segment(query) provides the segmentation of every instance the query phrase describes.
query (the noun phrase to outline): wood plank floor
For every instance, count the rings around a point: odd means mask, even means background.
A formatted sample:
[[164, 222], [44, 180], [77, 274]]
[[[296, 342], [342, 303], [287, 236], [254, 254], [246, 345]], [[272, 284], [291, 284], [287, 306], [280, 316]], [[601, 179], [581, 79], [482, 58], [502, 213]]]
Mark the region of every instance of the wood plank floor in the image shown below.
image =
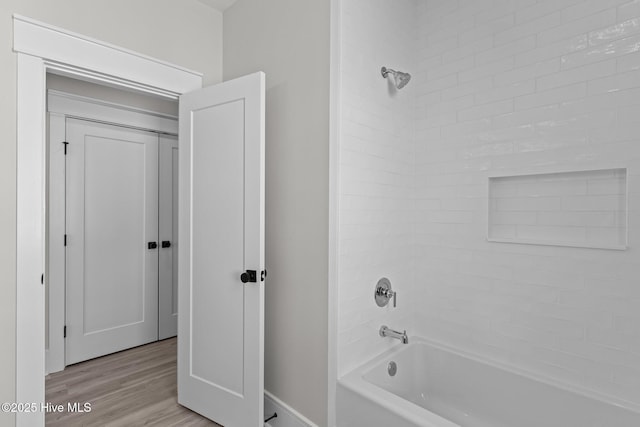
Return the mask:
[[[177, 404], [176, 360], [177, 360], [176, 337], [77, 364], [68, 367], [63, 371], [49, 375], [46, 379], [46, 401], [54, 405], [65, 405], [64, 413], [46, 413], [46, 425], [52, 427], [101, 426], [215, 426], [219, 425]], [[86, 402], [91, 404], [91, 412], [75, 413], [67, 411], [67, 404], [77, 402], [82, 406]]]

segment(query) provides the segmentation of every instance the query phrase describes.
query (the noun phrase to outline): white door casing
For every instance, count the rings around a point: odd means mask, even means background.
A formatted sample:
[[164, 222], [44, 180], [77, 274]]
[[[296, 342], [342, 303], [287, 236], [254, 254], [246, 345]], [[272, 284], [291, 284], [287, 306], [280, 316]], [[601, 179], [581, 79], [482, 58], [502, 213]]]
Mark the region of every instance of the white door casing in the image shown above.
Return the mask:
[[162, 340], [177, 335], [178, 289], [178, 203], [178, 138], [166, 135], [159, 135], [159, 168], [160, 172], [159, 181], [159, 249], [158, 316], [158, 339]]
[[67, 222], [67, 256], [66, 315], [67, 333], [65, 359], [67, 365], [157, 340], [158, 304], [158, 247], [149, 246], [148, 242], [158, 242], [158, 134], [76, 119], [67, 119]]
[[[43, 279], [45, 252], [45, 158], [46, 150], [45, 103], [46, 73], [55, 70], [70, 75], [173, 98], [202, 86], [202, 75], [110, 44], [21, 16], [13, 15], [13, 50], [17, 53], [16, 154], [16, 203], [17, 207], [16, 289], [16, 377], [15, 402], [41, 402], [45, 401], [44, 296]], [[16, 413], [15, 419], [18, 426], [44, 426], [44, 411]]]
[[[264, 140], [265, 74], [260, 72], [180, 96], [180, 155], [179, 230], [180, 238], [179, 271], [178, 396], [179, 403], [227, 427], [261, 426], [263, 422], [264, 355], [264, 283], [260, 274], [264, 269]], [[256, 270], [256, 283], [241, 283], [240, 276], [246, 270]]]
[[[45, 104], [45, 72], [54, 71], [67, 75], [174, 98], [180, 94], [196, 90], [202, 86], [202, 76], [197, 73], [106, 43], [23, 17], [14, 15], [13, 38], [18, 65], [17, 70], [17, 251], [16, 294], [17, 302], [16, 329], [16, 391], [15, 398], [17, 402], [44, 402], [44, 293], [40, 275], [44, 268], [45, 170], [44, 165], [46, 138], [44, 122]], [[44, 412], [38, 411], [16, 413], [16, 424], [18, 426], [44, 426]], [[186, 176], [181, 171], [181, 198], [192, 189], [182, 179]], [[259, 387], [257, 393], [262, 393], [262, 364], [260, 364]], [[185, 225], [181, 216], [180, 223], [181, 233]], [[179, 258], [182, 265], [184, 256], [181, 249]], [[180, 291], [187, 285], [180, 280]], [[263, 311], [253, 316], [263, 318]], [[263, 190], [260, 205], [265, 201]], [[263, 348], [262, 335], [259, 346]], [[264, 94], [260, 103], [264, 106]], [[263, 405], [261, 400], [256, 405]]]
[[[44, 347], [45, 313], [44, 290], [48, 279], [42, 280], [45, 262], [45, 188], [46, 128], [45, 123], [46, 73], [50, 71], [64, 72], [71, 76], [110, 83], [118, 87], [126, 87], [173, 98], [180, 94], [202, 87], [202, 75], [110, 44], [20, 16], [13, 15], [13, 50], [17, 53], [16, 154], [16, 229], [16, 371], [15, 402], [45, 402], [45, 351]], [[44, 426], [44, 411], [18, 412], [15, 416], [17, 426]]]

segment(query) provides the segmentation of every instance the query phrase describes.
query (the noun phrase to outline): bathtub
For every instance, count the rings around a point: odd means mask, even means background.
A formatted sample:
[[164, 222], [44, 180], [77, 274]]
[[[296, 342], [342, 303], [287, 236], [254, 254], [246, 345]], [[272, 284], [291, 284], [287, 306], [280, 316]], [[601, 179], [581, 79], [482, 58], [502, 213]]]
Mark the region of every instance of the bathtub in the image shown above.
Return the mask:
[[[556, 427], [640, 427], [640, 411], [636, 408], [595, 395], [581, 393], [546, 381], [542, 381], [515, 371], [429, 341], [412, 337], [409, 345], [399, 345], [339, 379], [337, 390], [337, 427]], [[394, 377], [389, 375], [388, 367], [393, 360], [398, 370]]]

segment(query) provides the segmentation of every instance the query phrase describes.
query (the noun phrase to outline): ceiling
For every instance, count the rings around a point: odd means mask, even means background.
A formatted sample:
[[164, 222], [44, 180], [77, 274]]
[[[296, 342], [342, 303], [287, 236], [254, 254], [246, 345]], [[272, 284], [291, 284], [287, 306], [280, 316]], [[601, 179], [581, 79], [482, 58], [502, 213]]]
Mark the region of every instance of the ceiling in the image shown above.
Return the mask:
[[200, 2], [206, 5], [216, 9], [221, 12], [222, 12], [232, 5], [237, 0], [197, 0]]

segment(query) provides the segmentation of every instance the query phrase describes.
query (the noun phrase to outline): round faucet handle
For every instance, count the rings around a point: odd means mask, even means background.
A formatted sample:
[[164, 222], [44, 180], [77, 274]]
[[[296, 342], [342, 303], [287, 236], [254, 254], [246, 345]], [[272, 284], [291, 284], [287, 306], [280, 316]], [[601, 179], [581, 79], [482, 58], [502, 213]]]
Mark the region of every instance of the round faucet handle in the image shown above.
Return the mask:
[[391, 284], [389, 279], [383, 277], [377, 282], [374, 293], [374, 298], [376, 303], [379, 307], [383, 307], [387, 305], [390, 299], [393, 298], [394, 302], [393, 306], [396, 307], [396, 292], [392, 290]]

